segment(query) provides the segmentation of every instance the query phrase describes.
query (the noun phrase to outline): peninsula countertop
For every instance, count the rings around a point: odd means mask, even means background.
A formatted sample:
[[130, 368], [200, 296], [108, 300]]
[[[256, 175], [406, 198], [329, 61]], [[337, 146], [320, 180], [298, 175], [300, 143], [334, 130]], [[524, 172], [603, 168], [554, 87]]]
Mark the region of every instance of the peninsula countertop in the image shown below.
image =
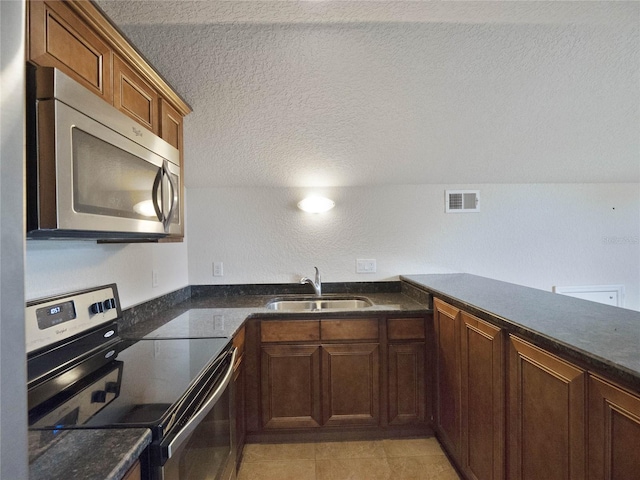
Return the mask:
[[428, 274], [401, 276], [402, 280], [477, 316], [504, 328], [509, 332], [519, 334], [544, 347], [553, 348], [604, 373], [612, 375], [640, 392], [640, 312], [602, 304], [469, 274]]

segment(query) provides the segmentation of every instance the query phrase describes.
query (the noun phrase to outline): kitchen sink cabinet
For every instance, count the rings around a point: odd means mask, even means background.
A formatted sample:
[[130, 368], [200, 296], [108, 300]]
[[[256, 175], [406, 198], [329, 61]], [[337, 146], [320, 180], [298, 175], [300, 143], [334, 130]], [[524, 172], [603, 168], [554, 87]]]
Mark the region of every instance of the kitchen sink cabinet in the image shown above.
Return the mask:
[[595, 375], [590, 375], [589, 380], [588, 417], [588, 480], [609, 480], [638, 478], [640, 474], [640, 411], [640, 397], [606, 380]]
[[323, 426], [350, 426], [359, 425], [378, 426], [380, 419], [380, 393], [379, 388], [380, 366], [380, 352], [379, 345], [375, 343], [350, 343], [346, 344], [322, 345], [322, 396]]
[[247, 324], [246, 401], [247, 434], [251, 441], [271, 441], [275, 438], [307, 438], [312, 435], [330, 439], [339, 438], [346, 434], [353, 438], [369, 438], [373, 435], [417, 435], [431, 432], [427, 389], [429, 384], [426, 363], [427, 317], [409, 318], [364, 317], [251, 319]]
[[505, 387], [504, 334], [501, 329], [463, 311], [461, 315], [461, 447], [460, 466], [468, 478], [475, 480], [497, 480], [505, 478], [504, 464], [505, 452]]
[[320, 403], [320, 345], [263, 345], [261, 355], [261, 380], [262, 426], [266, 429], [315, 428], [321, 426]]
[[508, 478], [515, 480], [539, 478], [550, 480], [577, 480], [586, 478], [586, 438], [585, 433], [587, 376], [586, 371], [515, 336], [510, 336], [508, 357], [509, 363], [508, 421], [509, 427], [509, 467]]
[[460, 310], [438, 299], [434, 299], [435, 356], [436, 365], [435, 378], [436, 394], [435, 421], [440, 440], [451, 455], [459, 460], [461, 451], [461, 356], [460, 349], [461, 314]]
[[389, 318], [387, 322], [388, 348], [388, 421], [390, 425], [420, 424], [425, 422], [428, 408], [426, 393], [427, 386], [426, 367], [425, 363], [426, 359], [426, 318]]

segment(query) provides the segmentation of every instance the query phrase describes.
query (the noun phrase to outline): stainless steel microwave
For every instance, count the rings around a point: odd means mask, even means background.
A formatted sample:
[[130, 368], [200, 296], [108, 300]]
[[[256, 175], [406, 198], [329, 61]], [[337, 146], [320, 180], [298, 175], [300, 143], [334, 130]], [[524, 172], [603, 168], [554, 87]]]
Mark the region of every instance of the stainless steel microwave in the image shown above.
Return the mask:
[[73, 238], [121, 240], [155, 239], [182, 232], [180, 200], [180, 157], [177, 149], [118, 110], [57, 69], [30, 67], [28, 77], [27, 122], [27, 238]]

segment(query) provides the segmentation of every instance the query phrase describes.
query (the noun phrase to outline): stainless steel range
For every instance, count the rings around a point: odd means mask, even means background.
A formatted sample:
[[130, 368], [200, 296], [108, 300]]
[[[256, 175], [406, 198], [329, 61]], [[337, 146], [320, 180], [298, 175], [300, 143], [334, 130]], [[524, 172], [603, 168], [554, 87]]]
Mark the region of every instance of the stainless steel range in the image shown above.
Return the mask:
[[121, 314], [117, 289], [114, 284], [27, 303], [26, 311], [27, 333], [29, 424], [31, 430], [40, 431], [41, 442], [51, 442], [65, 430], [83, 428], [117, 428], [146, 427], [152, 430], [152, 443], [144, 453], [143, 474], [148, 479], [184, 480], [219, 479], [232, 458], [229, 384], [231, 377], [235, 351], [229, 338], [163, 338], [123, 340], [117, 334], [117, 321]]

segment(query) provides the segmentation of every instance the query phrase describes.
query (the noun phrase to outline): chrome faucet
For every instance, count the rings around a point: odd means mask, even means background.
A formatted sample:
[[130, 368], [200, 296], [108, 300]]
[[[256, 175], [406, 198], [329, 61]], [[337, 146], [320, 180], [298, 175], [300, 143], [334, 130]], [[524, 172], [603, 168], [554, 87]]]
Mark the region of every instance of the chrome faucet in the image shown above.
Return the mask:
[[316, 296], [320, 297], [322, 293], [322, 289], [321, 278], [318, 268], [314, 266], [315, 272], [315, 281], [314, 281], [307, 277], [303, 277], [300, 281], [300, 284], [305, 284], [309, 283], [313, 286]]

